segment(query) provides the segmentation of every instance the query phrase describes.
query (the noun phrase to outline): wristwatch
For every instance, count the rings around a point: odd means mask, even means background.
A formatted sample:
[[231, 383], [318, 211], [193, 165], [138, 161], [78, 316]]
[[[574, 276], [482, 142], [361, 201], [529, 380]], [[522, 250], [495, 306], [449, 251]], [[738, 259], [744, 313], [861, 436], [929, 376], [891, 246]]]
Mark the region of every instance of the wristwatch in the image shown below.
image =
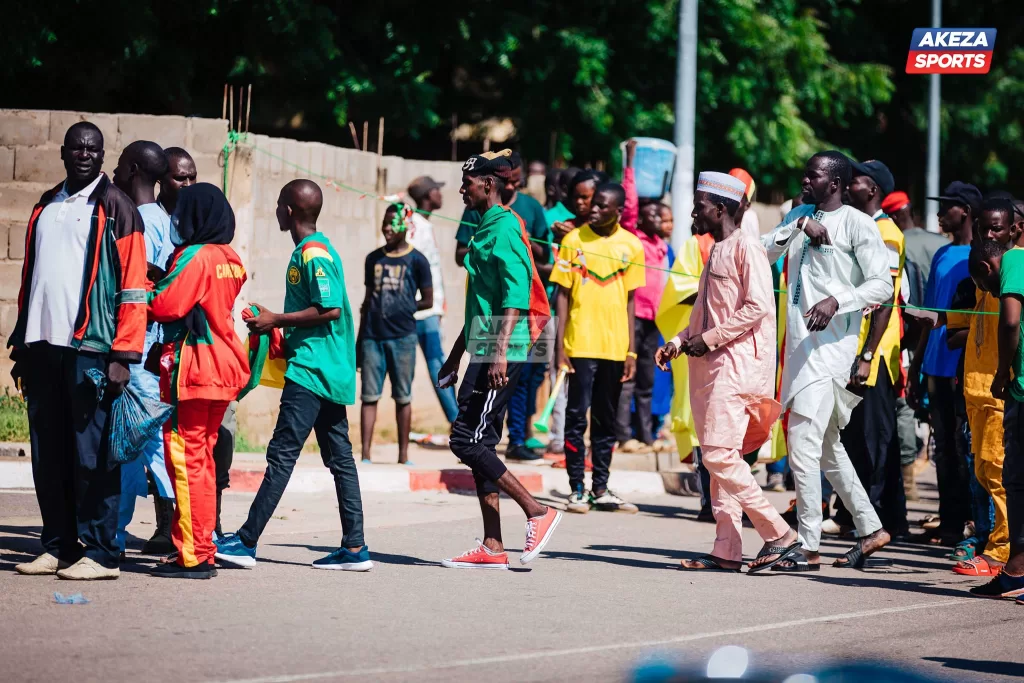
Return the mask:
[[866, 351], [861, 355], [861, 359], [865, 362], [871, 362], [874, 356], [872, 351]]

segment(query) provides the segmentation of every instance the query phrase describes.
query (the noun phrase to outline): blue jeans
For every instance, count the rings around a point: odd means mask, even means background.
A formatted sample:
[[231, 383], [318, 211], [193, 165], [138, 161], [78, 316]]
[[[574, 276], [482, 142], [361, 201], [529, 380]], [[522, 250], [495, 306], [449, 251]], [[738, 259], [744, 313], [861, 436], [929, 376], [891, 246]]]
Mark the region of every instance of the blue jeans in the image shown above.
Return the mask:
[[508, 406], [507, 426], [509, 435], [509, 446], [522, 445], [526, 440], [528, 418], [534, 413], [537, 393], [547, 373], [547, 365], [543, 363], [526, 362], [523, 366]]
[[382, 395], [385, 376], [390, 377], [392, 388], [392, 397], [398, 406], [411, 403], [412, 393], [412, 385], [415, 369], [417, 337], [413, 334], [395, 339], [378, 340], [365, 338], [362, 341], [362, 378], [361, 401], [365, 403], [376, 403]]
[[437, 389], [438, 375], [446, 357], [441, 335], [441, 317], [435, 315], [416, 322], [416, 335], [426, 361], [432, 385], [447, 419], [450, 424], [454, 422], [458, 414], [458, 406], [454, 386], [443, 389]]

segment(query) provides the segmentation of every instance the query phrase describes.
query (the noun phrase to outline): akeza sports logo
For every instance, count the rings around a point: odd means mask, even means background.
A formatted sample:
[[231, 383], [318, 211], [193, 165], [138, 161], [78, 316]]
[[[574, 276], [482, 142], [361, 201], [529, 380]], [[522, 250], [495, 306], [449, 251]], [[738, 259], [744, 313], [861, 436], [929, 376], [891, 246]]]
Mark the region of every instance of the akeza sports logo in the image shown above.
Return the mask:
[[996, 36], [996, 28], [972, 29], [950, 29], [916, 28], [913, 33], [906, 66], [906, 74], [985, 74], [989, 72]]

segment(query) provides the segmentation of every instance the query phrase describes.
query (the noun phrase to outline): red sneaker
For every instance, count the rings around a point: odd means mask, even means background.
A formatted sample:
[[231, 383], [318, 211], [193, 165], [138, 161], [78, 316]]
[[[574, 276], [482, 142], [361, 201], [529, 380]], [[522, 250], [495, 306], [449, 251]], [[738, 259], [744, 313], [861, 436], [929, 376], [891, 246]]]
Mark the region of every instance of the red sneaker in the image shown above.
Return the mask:
[[526, 523], [526, 540], [520, 560], [521, 564], [526, 565], [540, 553], [552, 536], [562, 517], [561, 512], [549, 507], [545, 516], [529, 518]]
[[444, 559], [440, 562], [444, 567], [453, 568], [488, 569], [496, 569], [505, 570], [509, 569], [509, 560], [506, 552], [497, 553], [484, 546], [480, 539], [475, 539], [478, 546], [456, 557], [449, 559]]

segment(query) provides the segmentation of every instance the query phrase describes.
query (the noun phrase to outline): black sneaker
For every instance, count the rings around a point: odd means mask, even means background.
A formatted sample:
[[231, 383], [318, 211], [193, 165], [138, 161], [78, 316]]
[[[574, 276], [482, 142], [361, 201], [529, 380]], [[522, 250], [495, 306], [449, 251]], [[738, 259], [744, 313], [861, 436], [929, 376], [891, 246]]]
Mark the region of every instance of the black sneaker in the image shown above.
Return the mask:
[[217, 570], [212, 562], [196, 565], [192, 567], [185, 567], [175, 563], [160, 564], [151, 570], [151, 575], [159, 577], [186, 579], [210, 579], [217, 575]]
[[505, 457], [506, 460], [524, 461], [533, 461], [540, 460], [544, 457], [523, 444], [511, 446], [506, 450]]
[[985, 584], [971, 588], [969, 592], [973, 595], [980, 597], [991, 598], [1013, 598], [1024, 594], [1024, 577], [1016, 577], [1010, 576], [1003, 572]]

